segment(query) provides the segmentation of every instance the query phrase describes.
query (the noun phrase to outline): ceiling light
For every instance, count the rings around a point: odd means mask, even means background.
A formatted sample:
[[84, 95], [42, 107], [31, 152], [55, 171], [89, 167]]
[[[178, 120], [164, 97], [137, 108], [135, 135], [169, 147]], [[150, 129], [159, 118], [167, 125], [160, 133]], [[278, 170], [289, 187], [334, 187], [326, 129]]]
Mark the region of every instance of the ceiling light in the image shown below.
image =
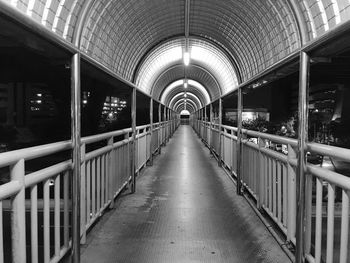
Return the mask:
[[184, 65], [187, 66], [189, 65], [190, 61], [190, 56], [189, 52], [184, 52], [183, 58], [184, 62]]

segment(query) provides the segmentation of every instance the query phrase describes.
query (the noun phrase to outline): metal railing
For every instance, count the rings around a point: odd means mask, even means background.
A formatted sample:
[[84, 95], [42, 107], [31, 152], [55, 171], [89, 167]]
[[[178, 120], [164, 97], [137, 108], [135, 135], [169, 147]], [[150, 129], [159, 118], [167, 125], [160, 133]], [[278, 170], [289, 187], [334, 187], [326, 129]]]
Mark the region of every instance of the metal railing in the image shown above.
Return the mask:
[[[73, 165], [71, 157], [72, 141], [65, 141], [13, 151], [0, 154], [0, 165], [2, 176], [9, 175], [9, 180], [0, 186], [0, 262], [59, 262], [71, 248], [71, 233], [72, 171]], [[108, 207], [112, 206], [115, 199], [128, 184], [131, 177], [131, 147], [133, 147], [132, 130], [131, 128], [87, 137], [81, 139], [81, 206], [81, 213], [80, 232], [82, 237], [81, 242], [85, 242], [87, 232]], [[152, 154], [156, 153], [172, 135], [178, 126], [176, 120], [154, 123], [152, 131], [150, 125], [141, 126], [136, 128], [135, 155], [135, 162], [136, 172], [142, 169], [150, 158], [152, 148]], [[26, 171], [26, 163], [32, 160], [40, 160], [40, 167], [45, 166], [34, 171]], [[58, 163], [51, 164], [53, 158]]]
[[[296, 239], [296, 194], [297, 140], [249, 130], [242, 129], [242, 170], [241, 182], [244, 187], [256, 201], [257, 208], [262, 209], [276, 224], [285, 235], [286, 240], [295, 245]], [[308, 158], [307, 171], [305, 218], [306, 225], [304, 237], [305, 243], [305, 259], [309, 262], [338, 262], [343, 263], [348, 262], [350, 254], [348, 247], [349, 235], [349, 216], [350, 178], [335, 169], [331, 170], [323, 164], [312, 164], [311, 158]], [[193, 121], [193, 127], [200, 136], [217, 155], [216, 149], [219, 136], [222, 136], [221, 155], [221, 161], [236, 177], [237, 151], [237, 128], [222, 125], [220, 131], [219, 126], [200, 121]], [[315, 156], [335, 162], [335, 160], [346, 162], [350, 165], [350, 150], [342, 148], [314, 143], [307, 143], [307, 150], [310, 157]], [[213, 138], [208, 141], [205, 136], [205, 127]]]
[[[63, 161], [53, 165], [33, 172], [26, 173], [25, 166], [28, 161], [42, 157], [59, 153], [64, 151], [71, 150], [72, 146], [70, 141], [51, 144], [8, 152], [0, 154], [0, 168], [4, 167], [9, 168], [10, 181], [0, 185], [0, 262], [26, 262], [26, 251], [30, 254], [31, 262], [38, 262], [40, 258], [45, 262], [58, 262], [65, 254], [69, 248], [69, 231], [70, 225], [69, 221], [70, 207], [70, 181], [72, 165], [72, 160]], [[3, 214], [7, 212], [11, 213], [11, 222], [7, 222], [6, 218]], [[30, 231], [27, 232], [30, 238], [26, 239], [26, 231], [26, 226], [30, 226]], [[11, 234], [11, 240], [7, 237]], [[5, 230], [11, 229], [10, 233]], [[29, 211], [25, 210], [28, 206]]]

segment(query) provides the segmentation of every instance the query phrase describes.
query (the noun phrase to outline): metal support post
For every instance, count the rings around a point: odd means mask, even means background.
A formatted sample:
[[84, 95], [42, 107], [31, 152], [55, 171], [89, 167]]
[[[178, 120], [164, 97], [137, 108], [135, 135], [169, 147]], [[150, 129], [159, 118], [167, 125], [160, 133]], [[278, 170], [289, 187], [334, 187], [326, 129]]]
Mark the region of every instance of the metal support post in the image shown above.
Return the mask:
[[237, 114], [238, 112], [237, 119], [238, 128], [237, 133], [237, 193], [238, 195], [242, 195], [242, 181], [241, 183], [242, 177], [242, 157], [243, 159], [242, 150], [242, 117], [243, 105], [242, 90], [240, 87], [238, 90], [238, 107]]
[[218, 164], [221, 168], [222, 162], [222, 152], [221, 154], [222, 148], [222, 100], [220, 97], [219, 102], [219, 141], [218, 158]]
[[153, 164], [153, 100], [154, 99], [150, 98], [150, 154], [149, 165], [152, 166]]
[[210, 134], [209, 147], [211, 154], [213, 154], [213, 130], [212, 132], [213, 126], [212, 127], [213, 119], [213, 106], [214, 105], [210, 104], [210, 117], [209, 122], [210, 122], [209, 126], [210, 128], [209, 130]]
[[161, 105], [159, 102], [158, 109], [158, 116], [159, 124], [158, 139], [158, 143], [159, 149], [158, 147], [159, 153], [160, 155], [161, 153], [162, 137], [163, 132], [162, 131], [162, 124], [161, 109]]
[[168, 141], [170, 140], [171, 134], [171, 119], [170, 110], [168, 107], [167, 113], [168, 127]]
[[167, 138], [167, 119], [166, 114], [167, 110], [165, 106], [164, 107], [163, 113], [164, 125], [163, 129], [164, 133], [164, 137], [163, 139], [164, 143], [164, 146], [166, 146]]
[[71, 257], [73, 263], [80, 263], [80, 206], [81, 172], [81, 103], [80, 70], [80, 54], [77, 53], [73, 55], [71, 63], [71, 100], [72, 136], [73, 154], [72, 158], [73, 162], [73, 171], [72, 194], [72, 244]]
[[309, 71], [310, 59], [308, 54], [304, 52], [301, 52], [300, 57], [299, 87], [299, 100], [298, 104], [299, 116], [298, 141], [298, 155], [297, 178], [297, 208], [296, 231], [296, 248], [295, 257], [296, 263], [301, 263], [305, 262], [304, 251], [305, 239], [305, 198], [306, 176], [305, 172], [307, 163], [306, 156], [306, 145], [308, 137], [308, 97], [309, 75]]
[[136, 142], [136, 102], [136, 88], [133, 88], [132, 95], [132, 111], [131, 115], [132, 123], [132, 138], [131, 157], [132, 161], [131, 162], [131, 182], [130, 189], [131, 193], [135, 193], [136, 189]]
[[22, 189], [12, 198], [11, 202], [12, 206], [11, 217], [12, 246], [12, 253], [13, 257], [12, 262], [15, 263], [22, 263], [26, 262], [26, 240], [25, 207], [25, 185], [24, 181], [25, 173], [25, 163], [23, 158], [16, 163], [10, 166], [10, 176], [12, 182], [18, 182]]

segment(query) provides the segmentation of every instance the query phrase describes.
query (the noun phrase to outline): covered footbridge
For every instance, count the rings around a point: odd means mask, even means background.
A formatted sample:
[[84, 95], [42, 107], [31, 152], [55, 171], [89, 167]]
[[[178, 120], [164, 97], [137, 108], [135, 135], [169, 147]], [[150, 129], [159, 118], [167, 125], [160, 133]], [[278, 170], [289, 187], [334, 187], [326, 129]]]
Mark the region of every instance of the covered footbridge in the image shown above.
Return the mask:
[[118, 0], [0, 0], [0, 262], [231, 262], [349, 262], [350, 128], [350, 2], [346, 0], [282, 0], [278, 1], [212, 0]]

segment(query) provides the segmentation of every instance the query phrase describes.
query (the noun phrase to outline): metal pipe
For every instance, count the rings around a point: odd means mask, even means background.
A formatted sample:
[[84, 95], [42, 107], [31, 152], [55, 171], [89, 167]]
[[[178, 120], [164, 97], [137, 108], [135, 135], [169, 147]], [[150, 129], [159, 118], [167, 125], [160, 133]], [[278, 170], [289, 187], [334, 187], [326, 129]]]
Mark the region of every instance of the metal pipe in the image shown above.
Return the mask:
[[26, 262], [26, 235], [25, 212], [25, 186], [24, 182], [25, 174], [25, 164], [24, 159], [20, 159], [16, 164], [10, 166], [10, 176], [12, 182], [18, 182], [20, 186], [20, 190], [12, 199], [11, 227], [12, 243], [12, 249], [13, 263], [22, 263]]
[[297, 208], [296, 231], [296, 251], [295, 253], [296, 263], [303, 263], [305, 259], [304, 256], [304, 247], [305, 239], [304, 241], [305, 227], [305, 191], [306, 183], [305, 172], [307, 163], [306, 158], [306, 147], [308, 136], [308, 97], [309, 75], [310, 56], [305, 52], [301, 52], [300, 57], [300, 64], [299, 87], [299, 100], [298, 104], [299, 114], [298, 142], [298, 155], [297, 178]]
[[222, 158], [222, 152], [221, 154], [222, 146], [222, 127], [221, 129], [222, 123], [222, 100], [220, 97], [219, 102], [219, 136], [218, 159], [218, 164], [221, 168]]
[[242, 157], [243, 159], [242, 152], [242, 118], [243, 102], [242, 89], [241, 86], [238, 90], [238, 104], [237, 114], [238, 112], [237, 119], [237, 124], [238, 128], [237, 133], [237, 193], [238, 195], [242, 195], [242, 186], [241, 182], [242, 176]]
[[163, 139], [164, 143], [164, 147], [166, 145], [167, 137], [166, 122], [167, 121], [166, 112], [167, 111], [166, 106], [164, 106], [163, 111], [163, 118], [164, 122], [163, 127], [164, 135], [163, 133], [164, 137]]
[[80, 55], [81, 54], [77, 53], [72, 56], [71, 65], [71, 115], [72, 121], [71, 125], [73, 152], [72, 161], [73, 159], [73, 168], [72, 197], [72, 246], [71, 255], [73, 263], [80, 263], [80, 187], [81, 187], [80, 183], [81, 165], [80, 167], [81, 157], [81, 152], [80, 148], [81, 140], [81, 124], [80, 119], [81, 111], [80, 106], [81, 108], [80, 71]]
[[132, 138], [131, 161], [131, 186], [130, 184], [131, 189], [131, 193], [135, 193], [136, 189], [136, 173], [135, 175], [136, 169], [136, 132], [137, 134], [136, 125], [136, 99], [137, 92], [136, 88], [133, 88], [132, 95], [132, 103], [131, 107], [132, 107], [131, 115], [132, 125]]
[[210, 107], [210, 130], [209, 128], [210, 132], [210, 136], [209, 145], [210, 151], [213, 155], [213, 132], [212, 130], [213, 126], [212, 128], [213, 116], [213, 106], [211, 102]]
[[149, 165], [152, 166], [153, 164], [153, 147], [152, 149], [153, 145], [153, 100], [154, 99], [150, 98], [150, 154]]
[[161, 154], [161, 146], [162, 142], [161, 141], [162, 133], [162, 129], [161, 122], [162, 124], [161, 109], [161, 105], [159, 102], [158, 107], [158, 120], [160, 127], [159, 125], [158, 140], [158, 144], [159, 154]]

